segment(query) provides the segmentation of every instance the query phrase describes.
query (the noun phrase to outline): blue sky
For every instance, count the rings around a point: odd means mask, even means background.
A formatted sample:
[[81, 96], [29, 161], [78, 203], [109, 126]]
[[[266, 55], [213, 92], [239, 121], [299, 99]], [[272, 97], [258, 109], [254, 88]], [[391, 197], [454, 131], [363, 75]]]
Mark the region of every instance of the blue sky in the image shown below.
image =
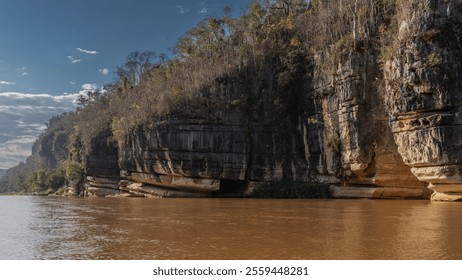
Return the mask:
[[49, 117], [74, 109], [76, 97], [87, 90], [104, 86], [114, 80], [113, 71], [125, 61], [125, 57], [132, 51], [152, 51], [169, 55], [172, 48], [180, 37], [202, 19], [211, 16], [222, 16], [224, 6], [231, 6], [234, 17], [241, 14], [252, 0], [211, 0], [205, 1], [165, 0], [0, 0], [0, 168], [10, 167], [25, 159], [30, 154], [32, 143], [44, 128]]

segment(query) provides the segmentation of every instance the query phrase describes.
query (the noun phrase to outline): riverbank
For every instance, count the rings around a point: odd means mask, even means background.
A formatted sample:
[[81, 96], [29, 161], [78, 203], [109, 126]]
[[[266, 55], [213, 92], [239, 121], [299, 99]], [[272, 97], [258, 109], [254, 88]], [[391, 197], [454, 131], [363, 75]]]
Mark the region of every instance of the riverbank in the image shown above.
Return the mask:
[[[432, 197], [433, 191], [429, 189], [390, 188], [364, 187], [357, 186], [353, 187], [346, 187], [317, 183], [289, 182], [279, 181], [270, 184], [266, 184], [255, 189], [251, 194], [233, 193], [220, 193], [194, 197], [190, 196], [154, 196], [156, 195], [143, 196], [138, 193], [124, 192], [117, 194], [107, 195], [102, 197], [135, 198], [218, 198], [271, 199], [387, 199], [428, 200]], [[0, 196], [45, 196], [68, 197], [73, 196], [68, 194], [61, 190], [53, 193], [48, 192], [44, 193], [0, 193]]]

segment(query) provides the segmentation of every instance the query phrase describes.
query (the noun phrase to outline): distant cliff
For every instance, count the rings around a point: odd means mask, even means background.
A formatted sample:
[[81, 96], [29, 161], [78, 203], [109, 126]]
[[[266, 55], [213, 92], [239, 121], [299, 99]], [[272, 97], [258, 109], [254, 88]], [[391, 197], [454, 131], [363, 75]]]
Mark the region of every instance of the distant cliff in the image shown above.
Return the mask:
[[53, 193], [64, 186], [66, 181], [66, 167], [68, 170], [68, 145], [70, 132], [75, 121], [75, 113], [66, 113], [60, 116], [56, 116], [50, 119], [46, 129], [38, 138], [33, 145], [32, 154], [25, 162], [22, 162], [18, 165], [9, 169], [5, 172], [4, 176], [0, 178], [0, 192], [17, 192], [37, 194], [48, 194]]
[[89, 196], [122, 195], [157, 197], [187, 197], [232, 195], [249, 195], [260, 186], [277, 181], [294, 181], [329, 185], [333, 197], [402, 198], [431, 198], [435, 200], [458, 200], [462, 198], [461, 154], [462, 136], [461, 124], [462, 54], [462, 1], [417, 0], [395, 1], [332, 1], [281, 1], [264, 7], [255, 2], [241, 18], [209, 18], [187, 33], [178, 43], [175, 59], [151, 63], [150, 53], [133, 53], [119, 71], [119, 81], [109, 86], [107, 93], [96, 93], [83, 100], [67, 144], [68, 155], [65, 164], [74, 166], [74, 172], [66, 172], [67, 192]]

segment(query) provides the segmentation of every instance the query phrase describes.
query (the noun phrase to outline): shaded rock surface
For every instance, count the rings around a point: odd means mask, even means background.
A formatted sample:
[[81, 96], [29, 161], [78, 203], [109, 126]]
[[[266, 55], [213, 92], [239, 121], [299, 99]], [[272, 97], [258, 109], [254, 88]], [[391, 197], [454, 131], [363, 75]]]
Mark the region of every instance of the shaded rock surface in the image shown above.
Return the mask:
[[[102, 196], [117, 195], [121, 193], [120, 188], [119, 190], [120, 170], [118, 164], [118, 149], [107, 140], [111, 134], [109, 130], [106, 130], [92, 140], [91, 145], [91, 150], [85, 158], [85, 172], [84, 188], [77, 191], [81, 194], [82, 190], [84, 196]], [[81, 183], [75, 185], [79, 186]]]

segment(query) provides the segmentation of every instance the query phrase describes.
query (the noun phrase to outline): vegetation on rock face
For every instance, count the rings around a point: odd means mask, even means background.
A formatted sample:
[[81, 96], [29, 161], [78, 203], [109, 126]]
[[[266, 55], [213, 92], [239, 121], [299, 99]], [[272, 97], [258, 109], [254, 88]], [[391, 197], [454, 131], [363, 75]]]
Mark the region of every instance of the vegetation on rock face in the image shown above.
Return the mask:
[[[123, 141], [126, 133], [134, 128], [165, 119], [188, 117], [214, 119], [214, 113], [222, 108], [251, 109], [256, 99], [261, 99], [257, 86], [262, 73], [272, 77], [275, 95], [271, 97], [279, 117], [297, 117], [302, 108], [303, 86], [309, 65], [315, 54], [322, 53], [327, 57], [323, 67], [335, 70], [335, 64], [351, 51], [372, 48], [380, 42], [381, 38], [395, 32], [386, 28], [401, 2], [410, 1], [384, 0], [329, 1], [277, 0], [252, 3], [244, 15], [238, 18], [224, 17], [212, 17], [205, 19], [185, 34], [178, 42], [174, 50], [174, 58], [168, 59], [162, 54], [157, 56], [152, 52], [135, 52], [129, 55], [125, 64], [118, 68], [116, 82], [107, 86], [104, 93], [98, 92], [82, 102], [76, 133], [80, 136], [85, 149], [90, 139], [104, 130], [111, 128], [117, 141]], [[240, 96], [227, 96], [221, 87], [221, 80], [230, 80], [243, 86]]]
[[24, 182], [22, 186], [22, 191], [29, 193], [50, 193], [54, 192], [63, 186], [65, 182], [65, 173], [62, 166], [58, 166], [57, 168], [51, 169], [43, 169], [33, 172], [31, 176], [28, 181]]

